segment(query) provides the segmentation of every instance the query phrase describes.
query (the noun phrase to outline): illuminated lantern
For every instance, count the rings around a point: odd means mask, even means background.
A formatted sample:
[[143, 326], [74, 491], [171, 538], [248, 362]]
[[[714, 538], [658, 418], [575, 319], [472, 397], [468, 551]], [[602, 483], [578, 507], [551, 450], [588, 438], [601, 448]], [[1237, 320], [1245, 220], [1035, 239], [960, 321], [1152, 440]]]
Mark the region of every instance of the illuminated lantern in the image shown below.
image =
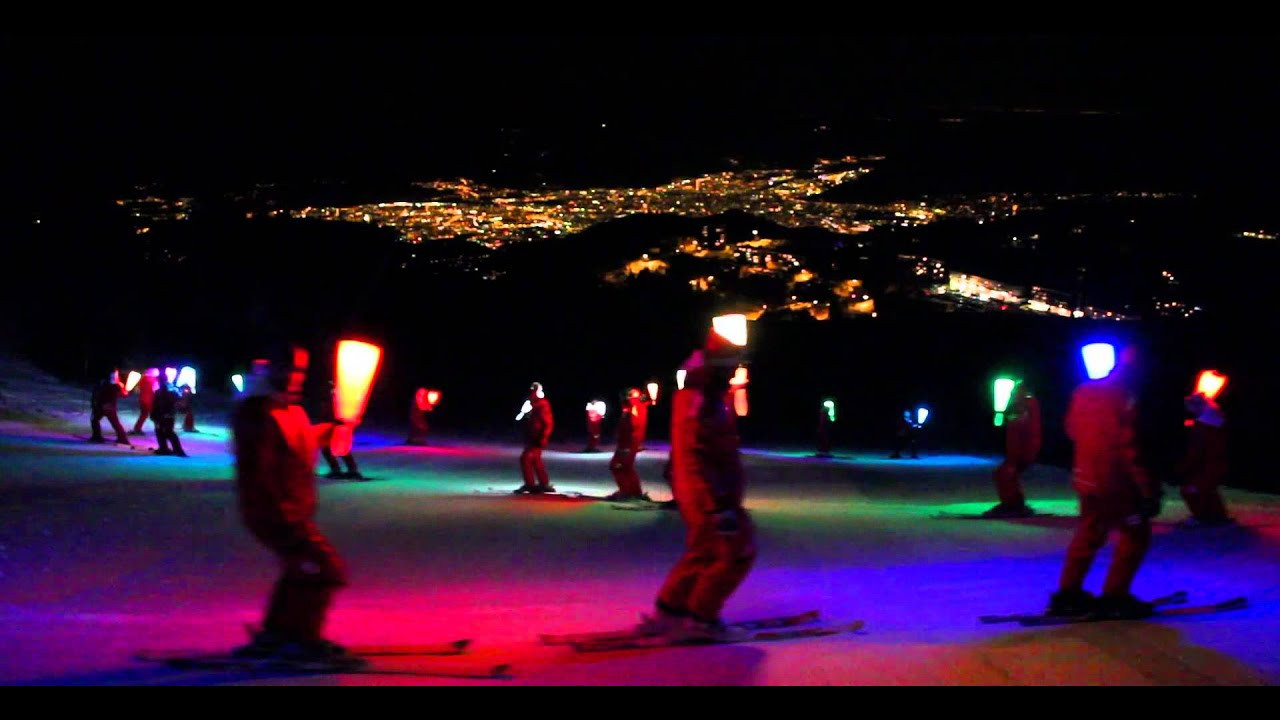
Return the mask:
[[150, 368], [145, 371], [145, 376], [149, 378], [156, 379], [160, 378], [160, 370], [157, 368]]
[[193, 394], [196, 392], [196, 373], [193, 367], [188, 366], [184, 366], [178, 374], [176, 384], [180, 387], [184, 385], [190, 387]]
[[917, 420], [916, 419], [917, 424], [922, 425], [926, 422], [929, 416], [930, 412], [928, 408], [923, 407], [919, 407], [916, 412]]
[[1115, 347], [1107, 343], [1095, 343], [1084, 346], [1081, 351], [1088, 377], [1093, 380], [1103, 379], [1109, 375], [1115, 367], [1116, 361]]
[[172, 385], [175, 381], [177, 377], [178, 373], [177, 369], [170, 367], [166, 367], [164, 371], [165, 377], [168, 384]]
[[647, 391], [651, 404], [656, 404], [658, 398], [659, 388], [659, 384], [656, 382], [651, 382], [647, 384]]
[[135, 371], [130, 371], [127, 378], [126, 385], [126, 393], [131, 392], [135, 388], [142, 378], [141, 374]]
[[1000, 378], [995, 380], [994, 385], [994, 411], [1001, 414], [1007, 411], [1011, 400], [1016, 381], [1009, 378]]
[[738, 314], [713, 317], [713, 332], [733, 345], [740, 347], [745, 347], [747, 343], [747, 319], [745, 315]]
[[748, 371], [746, 367], [738, 367], [730, 381], [730, 385], [733, 393], [733, 398], [735, 414], [740, 417], [745, 417], [748, 413], [748, 400], [746, 387], [748, 383]]
[[597, 400], [586, 405], [586, 410], [589, 418], [593, 420], [602, 419], [606, 414], [606, 404], [602, 401]]
[[238, 393], [244, 393], [244, 377], [240, 374], [234, 374], [231, 378], [232, 383]]
[[1203, 395], [1210, 400], [1214, 400], [1223, 390], [1228, 379], [1226, 376], [1220, 374], [1213, 370], [1205, 370], [1199, 374], [1196, 386], [1196, 393]]
[[684, 389], [685, 380], [688, 372], [684, 369], [678, 369], [676, 372], [676, 377], [677, 389], [680, 390]]
[[835, 423], [836, 419], [836, 412], [835, 403], [832, 399], [823, 400], [823, 405], [829, 422]]
[[334, 412], [336, 417], [348, 423], [359, 423], [365, 410], [372, 386], [380, 364], [382, 351], [380, 347], [359, 341], [345, 340], [338, 343], [336, 363], [335, 402]]
[[438, 403], [441, 398], [441, 392], [437, 390], [427, 390], [427, 401], [429, 406], [433, 407]]
[[522, 420], [524, 416], [531, 412], [532, 408], [532, 404], [530, 400], [526, 400], [523, 404], [519, 413], [516, 417], [516, 421]]

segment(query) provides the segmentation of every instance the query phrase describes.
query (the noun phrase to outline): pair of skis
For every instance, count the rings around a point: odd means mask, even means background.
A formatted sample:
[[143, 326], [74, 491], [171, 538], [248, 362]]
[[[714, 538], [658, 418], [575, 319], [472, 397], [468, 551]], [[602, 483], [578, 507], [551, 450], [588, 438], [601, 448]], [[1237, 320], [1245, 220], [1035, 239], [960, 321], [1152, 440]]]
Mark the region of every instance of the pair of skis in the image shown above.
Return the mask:
[[[402, 675], [464, 679], [510, 679], [511, 666], [504, 664], [476, 667], [440, 666], [422, 669], [403, 669], [381, 665], [378, 659], [423, 656], [456, 656], [465, 654], [470, 644], [470, 639], [442, 643], [413, 645], [358, 646], [349, 648], [347, 657], [330, 660], [297, 660], [275, 657], [261, 658], [243, 657], [230, 653], [211, 653], [196, 651], [140, 651], [133, 656], [136, 661], [161, 664], [174, 669], [310, 675]], [[862, 620], [839, 624], [818, 624], [820, 613], [815, 610], [799, 614], [737, 622], [728, 625], [731, 635], [719, 640], [689, 640], [676, 637], [643, 635], [634, 630], [625, 630], [540, 636], [545, 645], [568, 646], [579, 652], [596, 652], [691, 645], [763, 642], [826, 636], [859, 631], [866, 625]]]
[[[1242, 596], [1219, 602], [1200, 605], [1186, 605], [1189, 595], [1184, 591], [1179, 591], [1150, 601], [1155, 607], [1153, 618], [1173, 617], [1187, 615], [1209, 614], [1248, 608], [1248, 599]], [[1022, 626], [1035, 627], [1104, 621], [1112, 618], [1098, 616], [1091, 613], [1073, 616], [1053, 616], [1042, 613], [1032, 614], [988, 615], [978, 618], [984, 624], [1017, 623]]]
[[866, 625], [862, 620], [838, 624], [817, 624], [820, 616], [818, 611], [814, 610], [799, 614], [728, 623], [729, 632], [724, 639], [687, 639], [663, 635], [645, 635], [634, 629], [628, 630], [565, 634], [545, 634], [540, 637], [544, 645], [569, 646], [578, 652], [596, 652], [689, 645], [722, 644], [763, 642], [835, 635], [846, 632], [857, 632]]
[[174, 669], [232, 671], [263, 673], [327, 675], [327, 674], [400, 675], [465, 679], [509, 679], [511, 667], [507, 663], [487, 666], [440, 666], [418, 669], [397, 668], [381, 664], [379, 659], [431, 656], [457, 656], [465, 654], [471, 641], [465, 639], [450, 642], [408, 645], [373, 645], [348, 648], [348, 657], [330, 660], [305, 660], [274, 657], [259, 658], [238, 656], [231, 653], [211, 653], [196, 651], [142, 651], [135, 654], [134, 659], [141, 662], [158, 663]]

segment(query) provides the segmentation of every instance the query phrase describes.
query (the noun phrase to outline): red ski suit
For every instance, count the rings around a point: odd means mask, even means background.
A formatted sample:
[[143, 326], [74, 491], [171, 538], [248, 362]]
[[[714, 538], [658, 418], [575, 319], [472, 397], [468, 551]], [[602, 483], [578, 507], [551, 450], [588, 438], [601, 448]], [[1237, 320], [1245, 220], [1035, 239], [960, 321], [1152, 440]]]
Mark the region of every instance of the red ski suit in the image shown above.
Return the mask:
[[1227, 520], [1228, 513], [1218, 488], [1227, 475], [1228, 465], [1226, 429], [1198, 421], [1188, 431], [1187, 452], [1178, 469], [1183, 481], [1180, 491], [1193, 517], [1200, 521], [1217, 522]]
[[1069, 548], [1060, 580], [1060, 590], [1080, 591], [1094, 558], [1113, 530], [1120, 535], [1104, 585], [1103, 594], [1110, 596], [1126, 595], [1149, 546], [1151, 535], [1150, 519], [1142, 513], [1143, 501], [1158, 497], [1159, 491], [1139, 463], [1135, 432], [1136, 398], [1115, 374], [1105, 379], [1089, 381], [1078, 387], [1072, 397], [1066, 421], [1066, 432], [1074, 444], [1073, 484], [1080, 498], [1080, 519]]
[[138, 384], [139, 398], [139, 410], [140, 414], [134, 427], [134, 433], [141, 433], [146, 420], [150, 417], [153, 406], [155, 392], [154, 379], [148, 376], [144, 376]]
[[536, 484], [545, 487], [550, 487], [550, 480], [541, 456], [543, 450], [548, 444], [554, 425], [553, 415], [549, 401], [545, 398], [534, 397], [530, 399], [532, 408], [525, 422], [526, 444], [520, 458], [523, 479], [525, 487], [531, 487]]
[[1026, 504], [1020, 478], [1028, 467], [1036, 461], [1041, 447], [1042, 432], [1040, 406], [1037, 398], [1023, 395], [1016, 398], [1006, 414], [1006, 445], [1005, 460], [996, 470], [994, 476], [1000, 503], [1004, 505], [1021, 506]]
[[117, 409], [118, 399], [127, 395], [123, 383], [107, 381], [103, 381], [93, 389], [91, 400], [91, 420], [92, 438], [96, 441], [102, 440], [101, 421], [105, 417], [117, 435], [117, 442], [125, 445], [129, 442], [124, 429], [118, 418]]
[[[750, 517], [743, 507], [745, 480], [739, 453], [739, 441], [731, 395], [715, 389], [704, 390], [692, 371], [687, 376], [686, 387], [674, 393], [671, 432], [673, 492], [687, 528], [685, 553], [670, 572], [658, 596], [659, 603], [678, 611], [685, 611], [702, 621], [717, 621], [728, 598], [747, 576], [756, 558], [754, 531]], [[734, 521], [727, 529], [723, 524], [726, 519]]]
[[426, 414], [433, 411], [433, 406], [420, 402], [416, 397], [411, 403], [409, 412], [410, 430], [405, 444], [414, 445], [425, 445], [429, 430], [429, 425]]
[[316, 492], [314, 469], [317, 447], [314, 431], [304, 410], [298, 405], [286, 404], [269, 396], [251, 397], [240, 404], [233, 418], [239, 503], [245, 524], [255, 537], [282, 558], [283, 572], [273, 591], [263, 629], [304, 643], [320, 641], [325, 615], [337, 588], [347, 583], [343, 562], [315, 524]]
[[639, 476], [635, 468], [636, 456], [644, 444], [647, 421], [647, 404], [642, 402], [632, 402], [630, 407], [623, 411], [618, 424], [616, 450], [609, 465], [620, 492], [626, 495], [639, 496], [643, 492]]
[[183, 427], [185, 432], [195, 432], [194, 419], [194, 393], [188, 386], [183, 386], [180, 391], [179, 404], [179, 408], [184, 414], [184, 418]]
[[587, 427], [589, 438], [587, 448], [588, 451], [598, 451], [602, 433], [603, 421], [603, 417], [591, 411], [587, 411]]

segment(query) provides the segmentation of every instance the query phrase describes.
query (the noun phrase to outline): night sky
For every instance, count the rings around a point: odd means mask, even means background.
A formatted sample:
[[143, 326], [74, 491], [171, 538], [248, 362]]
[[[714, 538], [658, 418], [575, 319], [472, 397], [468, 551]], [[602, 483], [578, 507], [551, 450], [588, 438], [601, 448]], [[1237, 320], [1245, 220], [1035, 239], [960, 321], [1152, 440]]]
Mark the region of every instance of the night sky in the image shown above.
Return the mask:
[[526, 129], [571, 145], [606, 125], [614, 143], [625, 144], [629, 133], [643, 133], [672, 156], [713, 137], [743, 153], [797, 127], [864, 120], [1036, 108], [1058, 113], [1111, 112], [1149, 124], [1169, 153], [1218, 158], [1209, 172], [1230, 172], [1239, 158], [1243, 175], [1255, 173], [1277, 153], [1267, 134], [1280, 93], [1280, 74], [1266, 37], [895, 36], [661, 37], [532, 34], [483, 36], [299, 37], [7, 37], [0, 41], [7, 160], [2, 173], [9, 200], [20, 201], [154, 180], [222, 185], [284, 178], [401, 175], [419, 177], [466, 172], [495, 154], [499, 128]]

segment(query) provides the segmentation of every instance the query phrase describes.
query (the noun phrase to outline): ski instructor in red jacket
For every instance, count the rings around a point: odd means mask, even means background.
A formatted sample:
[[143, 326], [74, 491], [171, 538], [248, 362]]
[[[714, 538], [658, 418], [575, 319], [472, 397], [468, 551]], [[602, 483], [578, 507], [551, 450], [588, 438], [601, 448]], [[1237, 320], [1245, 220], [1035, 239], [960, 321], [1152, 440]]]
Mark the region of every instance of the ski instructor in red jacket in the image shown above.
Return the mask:
[[[1136, 438], [1138, 365], [1137, 349], [1129, 347], [1122, 352], [1116, 367], [1106, 378], [1084, 382], [1074, 391], [1066, 420], [1066, 432], [1074, 444], [1073, 485], [1079, 496], [1080, 512], [1077, 528], [1067, 551], [1058, 591], [1050, 598], [1050, 615], [1070, 616], [1091, 614], [1111, 618], [1140, 618], [1152, 615], [1154, 607], [1131, 596], [1130, 587], [1150, 544], [1152, 519], [1160, 513], [1161, 490], [1140, 464]], [[1119, 536], [1100, 598], [1095, 598], [1083, 590], [1083, 583], [1098, 552], [1113, 532]]]
[[554, 427], [554, 422], [550, 402], [547, 400], [541, 384], [536, 382], [531, 385], [528, 399], [520, 414], [521, 418], [527, 416], [525, 427], [525, 447], [520, 457], [520, 462], [523, 479], [523, 485], [516, 489], [514, 493], [550, 493], [555, 491], [550, 481], [541, 453], [547, 446]]
[[736, 417], [731, 398], [730, 383], [746, 343], [746, 318], [731, 315], [739, 321], [730, 321], [710, 332], [704, 348], [694, 353], [685, 363], [685, 387], [674, 394], [671, 426], [673, 489], [686, 529], [686, 551], [669, 574], [658, 595], [655, 615], [646, 618], [638, 630], [643, 634], [672, 636], [682, 640], [723, 640], [731, 635], [720, 617], [724, 604], [747, 576], [757, 557], [753, 524], [743, 505], [745, 482], [740, 456]]
[[234, 410], [233, 423], [239, 503], [246, 526], [256, 538], [279, 556], [284, 570], [271, 595], [262, 629], [238, 654], [251, 657], [280, 657], [297, 660], [357, 663], [340, 647], [321, 637], [326, 615], [336, 591], [347, 583], [343, 562], [314, 522], [317, 496], [314, 469], [317, 447], [312, 426], [300, 403], [310, 355], [304, 348], [291, 346], [283, 348], [267, 360], [255, 361], [249, 396]]

